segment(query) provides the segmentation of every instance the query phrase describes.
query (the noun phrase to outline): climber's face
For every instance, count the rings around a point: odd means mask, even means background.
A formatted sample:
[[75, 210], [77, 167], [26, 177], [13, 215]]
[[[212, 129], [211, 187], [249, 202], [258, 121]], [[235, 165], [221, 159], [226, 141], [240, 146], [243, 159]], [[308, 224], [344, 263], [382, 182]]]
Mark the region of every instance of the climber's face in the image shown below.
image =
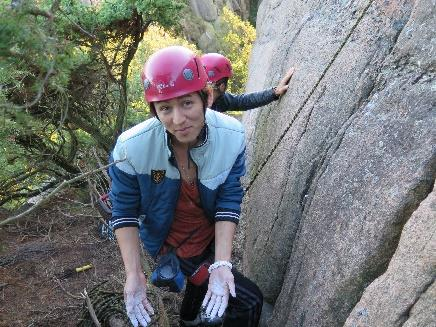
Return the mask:
[[155, 102], [155, 109], [158, 117], [165, 127], [168, 132], [174, 137], [173, 140], [182, 144], [195, 145], [198, 136], [205, 123], [205, 115], [203, 102], [198, 92], [193, 92], [188, 94], [178, 97], [162, 101]]

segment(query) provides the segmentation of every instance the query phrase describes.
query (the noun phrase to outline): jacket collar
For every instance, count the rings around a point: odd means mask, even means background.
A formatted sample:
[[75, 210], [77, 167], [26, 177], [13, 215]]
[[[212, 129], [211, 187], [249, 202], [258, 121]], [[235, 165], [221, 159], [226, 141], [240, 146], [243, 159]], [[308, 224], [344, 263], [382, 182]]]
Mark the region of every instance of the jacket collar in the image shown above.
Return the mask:
[[[199, 140], [199, 144], [189, 149], [189, 150], [203, 147], [207, 142], [208, 140], [209, 129], [207, 124], [205, 121], [205, 123], [199, 134], [197, 138]], [[166, 129], [165, 131], [165, 135], [168, 152], [169, 160], [174, 166], [175, 162], [175, 156], [173, 150], [173, 146], [171, 140], [171, 135]]]

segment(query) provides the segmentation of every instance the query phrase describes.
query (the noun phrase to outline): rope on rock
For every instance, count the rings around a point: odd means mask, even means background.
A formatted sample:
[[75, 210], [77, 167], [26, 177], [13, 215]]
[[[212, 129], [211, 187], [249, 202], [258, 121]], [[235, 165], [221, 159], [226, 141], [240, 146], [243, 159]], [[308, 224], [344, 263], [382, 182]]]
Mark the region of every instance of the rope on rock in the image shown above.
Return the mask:
[[362, 19], [373, 2], [373, 0], [371, 0], [366, 6], [361, 13], [355, 23], [350, 30], [342, 43], [329, 62], [326, 67], [323, 71], [320, 77], [312, 88], [308, 95], [298, 109], [296, 113], [288, 125], [280, 136], [277, 141], [255, 173], [252, 178], [248, 183], [247, 187], [244, 189], [245, 193], [248, 193], [251, 187], [273, 154], [280, 144], [282, 140], [288, 132], [296, 119], [311, 97], [321, 82], [341, 51], [348, 41], [356, 28], [359, 24]]

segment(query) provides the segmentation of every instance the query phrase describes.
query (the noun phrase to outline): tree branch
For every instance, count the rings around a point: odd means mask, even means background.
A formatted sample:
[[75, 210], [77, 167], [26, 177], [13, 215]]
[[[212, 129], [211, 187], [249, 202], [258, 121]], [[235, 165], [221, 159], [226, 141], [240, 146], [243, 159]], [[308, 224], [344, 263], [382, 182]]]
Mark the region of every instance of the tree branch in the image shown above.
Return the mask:
[[2, 107], [6, 108], [10, 106], [14, 109], [16, 110], [27, 109], [33, 106], [37, 103], [38, 103], [42, 96], [45, 89], [45, 86], [51, 74], [53, 73], [54, 69], [54, 62], [52, 62], [50, 67], [46, 74], [41, 87], [40, 88], [36, 96], [33, 101], [20, 106], [18, 105], [8, 104], [2, 103], [4, 104], [0, 104], [0, 107]]
[[134, 57], [138, 47], [139, 43], [142, 39], [145, 31], [149, 25], [148, 21], [144, 26], [142, 16], [135, 10], [135, 18], [133, 31], [131, 33], [133, 36], [133, 42], [129, 44], [126, 53], [125, 58], [122, 63], [122, 66], [120, 80], [119, 82], [121, 87], [120, 102], [115, 122], [113, 139], [115, 140], [122, 131], [125, 115], [127, 108], [127, 78], [129, 66]]
[[[66, 158], [60, 153], [58, 149], [53, 148], [58, 145], [54, 143], [48, 138], [44, 139], [39, 135], [35, 133], [32, 134], [21, 134], [16, 137], [16, 143], [27, 149], [39, 151], [40, 155], [44, 157], [45, 159], [54, 162], [58, 166], [62, 168], [69, 173], [76, 174], [80, 172], [78, 168], [70, 161]], [[53, 144], [47, 144], [47, 142], [51, 142]]]
[[101, 326], [100, 322], [99, 322], [94, 309], [92, 305], [91, 301], [85, 288], [84, 291], [81, 295], [85, 300], [87, 305], [88, 310], [93, 321], [95, 325], [95, 326], [100, 327], [102, 327]]
[[80, 114], [76, 115], [71, 114], [68, 119], [74, 124], [84, 131], [88, 133], [98, 144], [102, 148], [103, 148], [108, 154], [112, 145], [112, 140], [108, 140], [104, 134], [100, 130], [99, 126], [95, 125], [86, 120], [86, 117], [79, 116]]
[[69, 152], [68, 157], [67, 159], [71, 161], [74, 159], [78, 151], [79, 147], [79, 142], [74, 131], [70, 128], [66, 128], [66, 129], [70, 136], [71, 142], [70, 147], [71, 145], [71, 148]]
[[52, 13], [35, 7], [32, 8], [29, 8], [26, 12], [34, 16], [42, 16], [47, 18], [52, 21], [53, 17]]
[[[100, 168], [101, 166], [102, 168], [103, 164], [100, 159], [100, 157], [99, 157], [95, 148], [95, 147], [92, 148], [94, 156], [95, 157], [97, 162]], [[103, 174], [108, 181], [110, 181], [110, 178], [106, 171], [107, 170], [102, 170]]]
[[[3, 194], [1, 194], [0, 206], [14, 199], [25, 198], [30, 198], [34, 196], [36, 196], [51, 188], [58, 183], [58, 181], [54, 181], [49, 183], [38, 189], [32, 191], [30, 190], [27, 192], [17, 192], [20, 190], [16, 190], [16, 193], [14, 193], [8, 196], [3, 198]], [[22, 190], [26, 188], [24, 188], [19, 189]]]
[[59, 8], [59, 10], [66, 18], [71, 24], [76, 27], [78, 31], [94, 40], [97, 40], [97, 37], [91, 33], [87, 31], [83, 28], [77, 23], [72, 20], [63, 10]]
[[10, 176], [8, 180], [2, 181], [0, 183], [0, 188], [3, 190], [7, 189], [10, 187], [14, 186], [19, 183], [41, 171], [39, 170], [42, 170], [38, 167], [39, 168], [30, 168], [30, 170], [23, 170], [16, 173], [11, 176]]
[[120, 83], [119, 82], [114, 75], [112, 71], [111, 65], [109, 63], [107, 59], [104, 54], [104, 53], [100, 48], [100, 56], [106, 69], [106, 71], [108, 75], [112, 82], [113, 82], [116, 84]]
[[10, 217], [0, 222], [0, 227], [15, 221], [27, 215], [35, 210], [39, 207], [46, 203], [50, 199], [57, 193], [62, 190], [66, 186], [72, 184], [91, 175], [101, 171], [113, 165], [125, 160], [127, 159], [121, 159], [123, 160], [118, 160], [111, 163], [102, 167], [82, 174], [71, 179], [67, 181], [65, 180], [59, 185], [51, 192], [47, 196], [43, 198], [33, 206], [27, 210], [22, 213], [12, 217]]

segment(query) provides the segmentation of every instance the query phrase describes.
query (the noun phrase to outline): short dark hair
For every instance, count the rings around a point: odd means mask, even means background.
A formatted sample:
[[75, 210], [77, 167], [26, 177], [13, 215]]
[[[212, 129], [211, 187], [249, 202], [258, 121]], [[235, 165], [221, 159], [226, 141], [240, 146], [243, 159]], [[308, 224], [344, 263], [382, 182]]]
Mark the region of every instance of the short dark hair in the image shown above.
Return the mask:
[[227, 89], [228, 81], [229, 78], [227, 77], [225, 77], [215, 82], [214, 84], [218, 87], [222, 84], [224, 84]]
[[[203, 104], [203, 109], [205, 113], [208, 103], [208, 94], [205, 90], [202, 90], [195, 92], [198, 93], [201, 99]], [[155, 107], [154, 102], [150, 102], [149, 104], [148, 102], [150, 109], [150, 114], [154, 117], [158, 118]]]

